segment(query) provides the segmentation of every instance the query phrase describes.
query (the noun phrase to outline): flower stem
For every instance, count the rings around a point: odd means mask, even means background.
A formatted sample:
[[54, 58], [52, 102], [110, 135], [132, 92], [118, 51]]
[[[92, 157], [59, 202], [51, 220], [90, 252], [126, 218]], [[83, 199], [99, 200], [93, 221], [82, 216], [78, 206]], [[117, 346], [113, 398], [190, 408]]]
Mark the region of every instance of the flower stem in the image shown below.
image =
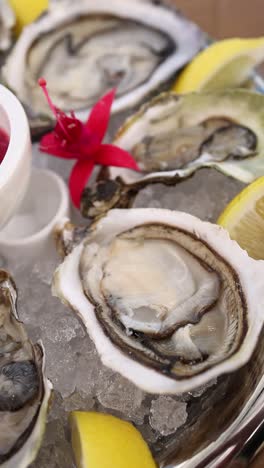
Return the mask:
[[49, 105], [49, 106], [57, 120], [57, 121], [65, 135], [65, 136], [71, 140], [71, 136], [67, 130], [67, 128], [63, 123], [61, 116], [65, 114], [61, 111], [59, 111], [53, 103], [49, 95], [47, 88], [47, 83], [45, 79], [43, 78], [39, 78], [38, 83], [39, 85], [42, 89]]

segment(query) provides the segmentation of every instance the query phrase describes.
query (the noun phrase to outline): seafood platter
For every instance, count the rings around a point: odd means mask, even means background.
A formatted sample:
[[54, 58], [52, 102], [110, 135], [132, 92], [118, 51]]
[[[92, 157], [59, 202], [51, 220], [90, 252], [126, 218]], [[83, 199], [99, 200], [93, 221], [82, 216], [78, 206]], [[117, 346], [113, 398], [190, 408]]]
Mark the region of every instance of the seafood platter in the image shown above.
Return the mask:
[[[264, 250], [262, 246], [264, 237], [264, 191], [255, 210], [260, 220], [256, 228], [254, 216], [243, 227], [243, 242], [222, 227], [219, 216], [234, 197], [264, 175], [264, 98], [262, 80], [255, 70], [264, 60], [264, 40], [259, 39], [241, 57], [241, 66], [224, 66], [201, 84], [198, 62], [213, 47], [220, 46], [171, 4], [149, 0], [78, 0], [51, 0], [38, 17], [17, 33], [16, 11], [11, 2], [0, 2], [0, 114], [6, 112], [1, 96], [5, 89], [22, 105], [29, 139], [25, 142], [11, 122], [0, 121], [0, 193], [5, 204], [0, 221], [0, 468], [152, 468], [174, 468], [231, 467], [234, 460], [244, 460], [250, 437], [262, 428], [264, 416]], [[144, 441], [152, 461], [128, 462], [128, 456], [119, 464], [110, 461], [120, 451], [107, 440], [108, 460], [100, 464], [84, 444], [76, 450], [76, 426], [70, 422], [80, 414], [110, 415], [130, 423]], [[17, 178], [9, 178], [14, 200], [4, 195], [2, 177], [7, 170], [13, 139], [27, 150], [28, 157], [16, 163]], [[58, 210], [51, 196], [52, 185], [36, 177], [43, 171], [52, 172], [66, 194], [63, 211]], [[31, 214], [18, 207], [25, 195], [40, 229], [48, 237], [49, 245], [34, 241], [36, 233], [23, 230]], [[45, 216], [53, 208], [59, 214], [47, 233]], [[254, 255], [247, 251], [247, 241], [254, 238], [256, 230], [259, 236], [254, 245]], [[182, 90], [190, 75], [197, 88]], [[14, 235], [22, 234], [19, 244], [12, 243]], [[80, 440], [90, 439], [79, 427]], [[231, 60], [238, 60], [237, 50]]]

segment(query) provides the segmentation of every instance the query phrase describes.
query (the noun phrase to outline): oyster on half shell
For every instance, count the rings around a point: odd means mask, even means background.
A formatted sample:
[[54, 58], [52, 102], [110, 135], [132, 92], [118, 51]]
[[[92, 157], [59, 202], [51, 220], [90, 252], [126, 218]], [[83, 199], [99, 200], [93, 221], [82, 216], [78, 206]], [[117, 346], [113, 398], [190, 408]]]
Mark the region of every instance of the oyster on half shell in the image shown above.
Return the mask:
[[85, 190], [82, 197], [82, 215], [93, 218], [102, 215], [111, 208], [131, 206], [138, 191], [149, 184], [161, 182], [169, 185], [173, 185], [185, 179], [201, 167], [212, 167], [245, 183], [249, 183], [264, 173], [264, 139], [263, 135], [264, 117], [264, 96], [256, 93], [242, 90], [226, 90], [212, 93], [197, 93], [180, 96], [172, 93], [164, 93], [143, 106], [138, 112], [128, 119], [118, 132], [113, 143], [130, 152], [136, 159], [142, 172], [136, 172], [132, 170], [112, 167], [102, 170], [97, 183], [92, 187]]
[[34, 459], [38, 451], [44, 431], [47, 410], [52, 387], [44, 375], [45, 363], [44, 349], [40, 343], [33, 345], [27, 336], [22, 323], [18, 319], [16, 308], [17, 291], [12, 279], [5, 271], [1, 270], [0, 275], [0, 466], [4, 468], [26, 468]]
[[249, 361], [259, 342], [259, 338], [263, 325], [263, 305], [264, 262], [251, 259], [219, 226], [204, 222], [188, 214], [156, 209], [132, 209], [128, 210], [113, 210], [87, 230], [82, 232], [83, 238], [80, 242], [81, 231], [66, 224], [60, 235], [60, 247], [64, 248], [67, 255], [54, 276], [53, 287], [54, 293], [75, 310], [83, 321], [91, 338], [94, 342], [104, 364], [117, 371], [147, 392], [180, 394], [207, 383], [212, 379], [235, 372]]
[[159, 87], [170, 82], [176, 74], [206, 43], [205, 36], [198, 27], [186, 19], [174, 9], [156, 2], [148, 2], [136, 0], [98, 0], [94, 2], [87, 0], [81, 0], [68, 4], [64, 1], [52, 2], [48, 10], [42, 16], [23, 31], [7, 61], [4, 71], [4, 80], [29, 110], [31, 115], [47, 114], [51, 115], [37, 83], [39, 77], [44, 76], [48, 83], [50, 93], [56, 105], [63, 110], [74, 110], [77, 117], [82, 120], [86, 119], [91, 106], [110, 88], [117, 87], [117, 93], [112, 111], [120, 111], [134, 106]]

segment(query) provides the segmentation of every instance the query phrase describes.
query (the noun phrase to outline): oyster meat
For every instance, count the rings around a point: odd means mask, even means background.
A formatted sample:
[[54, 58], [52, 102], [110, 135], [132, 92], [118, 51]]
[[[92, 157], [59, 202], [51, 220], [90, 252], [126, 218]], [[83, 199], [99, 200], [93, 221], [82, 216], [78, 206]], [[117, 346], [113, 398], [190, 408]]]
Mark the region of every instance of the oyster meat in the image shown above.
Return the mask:
[[61, 233], [60, 246], [65, 248], [67, 255], [55, 274], [53, 284], [54, 293], [79, 314], [96, 346], [104, 364], [117, 371], [147, 392], [181, 394], [207, 383], [212, 379], [234, 372], [249, 361], [258, 344], [263, 324], [263, 282], [264, 262], [251, 259], [219, 226], [204, 222], [188, 214], [156, 209], [132, 209], [128, 210], [113, 210], [87, 230], [83, 230], [83, 240], [80, 241], [80, 230], [76, 230], [76, 245], [74, 229], [67, 223]]
[[201, 167], [213, 167], [245, 183], [249, 183], [264, 173], [264, 140], [263, 136], [264, 106], [264, 96], [256, 93], [242, 90], [226, 90], [212, 93], [197, 93], [181, 96], [171, 93], [162, 94], [145, 105], [137, 113], [127, 120], [118, 132], [113, 143], [130, 152], [136, 159], [142, 172], [140, 173], [127, 169], [110, 167], [102, 171], [95, 186], [85, 190], [82, 197], [82, 211], [85, 216], [93, 218], [104, 213], [110, 208], [131, 206], [134, 198], [140, 189], [151, 183], [160, 182], [173, 185], [188, 177]]
[[4, 80], [30, 110], [32, 114], [50, 114], [37, 83], [39, 77], [44, 76], [48, 83], [49, 89], [56, 105], [63, 110], [74, 110], [78, 118], [82, 120], [86, 119], [90, 108], [106, 91], [113, 87], [117, 87], [117, 96], [113, 106], [113, 111], [120, 111], [134, 106], [159, 87], [171, 81], [176, 74], [206, 43], [206, 38], [196, 25], [187, 20], [175, 10], [156, 2], [120, 0], [98, 0], [94, 2], [83, 0], [66, 5], [64, 1], [51, 3], [48, 11], [23, 31], [7, 61], [4, 71]]
[[16, 308], [16, 289], [12, 279], [5, 271], [1, 270], [0, 275], [0, 416], [0, 466], [4, 468], [25, 468], [33, 461], [38, 451], [44, 431], [46, 415], [52, 386], [44, 374], [45, 361], [44, 350], [41, 343], [33, 345], [29, 340], [22, 324], [18, 319]]

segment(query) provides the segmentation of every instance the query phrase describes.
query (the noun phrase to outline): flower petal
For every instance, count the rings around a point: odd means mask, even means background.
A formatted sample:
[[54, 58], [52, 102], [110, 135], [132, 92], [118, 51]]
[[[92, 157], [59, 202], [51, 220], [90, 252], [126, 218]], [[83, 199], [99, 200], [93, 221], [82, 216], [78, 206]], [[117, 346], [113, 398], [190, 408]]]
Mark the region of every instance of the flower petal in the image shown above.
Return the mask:
[[76, 159], [80, 156], [79, 155], [78, 149], [73, 150], [67, 146], [64, 148], [61, 143], [53, 132], [52, 132], [43, 136], [41, 139], [39, 147], [40, 151], [45, 152], [51, 155], [66, 159]]
[[88, 134], [96, 135], [98, 139], [98, 146], [102, 142], [108, 127], [111, 111], [111, 107], [116, 93], [116, 89], [113, 89], [101, 98], [93, 107], [90, 114], [88, 120], [85, 125], [85, 128]]
[[127, 168], [138, 171], [140, 170], [136, 162], [130, 153], [116, 146], [108, 144], [104, 144], [106, 145], [101, 145], [95, 156], [95, 160], [96, 164], [110, 166], [115, 166]]
[[82, 192], [88, 180], [92, 173], [94, 166], [94, 160], [89, 160], [87, 161], [78, 161], [74, 166], [70, 175], [69, 182], [69, 187], [72, 201], [74, 205], [78, 208], [80, 207], [80, 201]]

